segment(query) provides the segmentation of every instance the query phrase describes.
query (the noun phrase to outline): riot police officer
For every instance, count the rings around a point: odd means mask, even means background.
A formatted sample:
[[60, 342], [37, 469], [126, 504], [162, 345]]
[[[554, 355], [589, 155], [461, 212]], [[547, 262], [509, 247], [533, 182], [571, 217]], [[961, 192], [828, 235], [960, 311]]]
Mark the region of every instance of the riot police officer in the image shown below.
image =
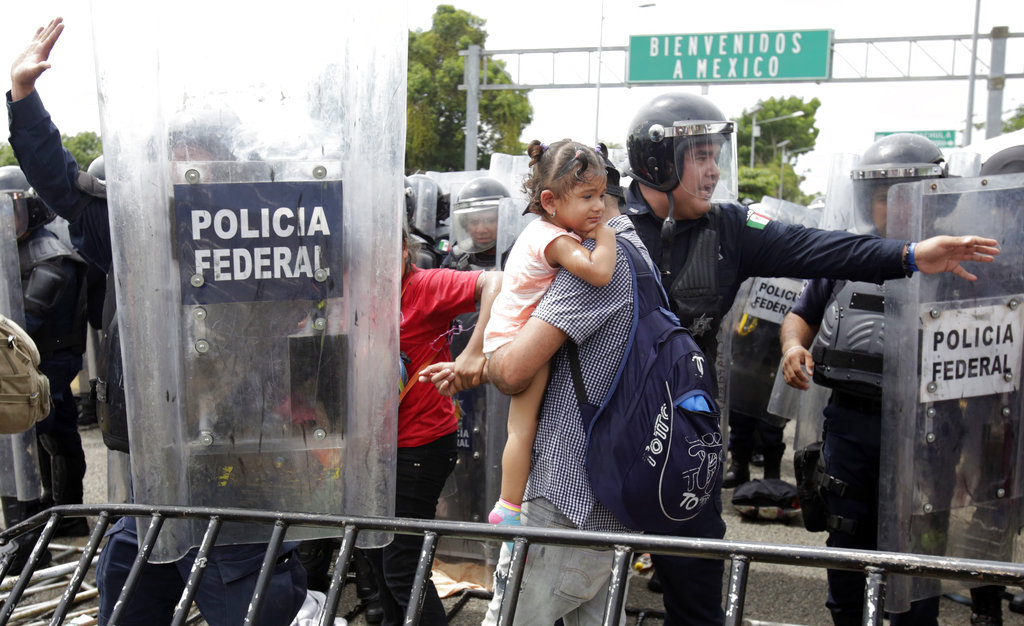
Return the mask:
[[460, 270], [479, 269], [492, 269], [496, 267], [496, 251], [498, 227], [498, 209], [500, 198], [509, 198], [510, 194], [503, 184], [493, 178], [481, 177], [472, 180], [464, 185], [459, 191], [451, 210], [452, 230], [453, 243], [449, 255], [441, 266]]
[[[40, 473], [43, 481], [42, 506], [82, 503], [86, 461], [78, 426], [78, 410], [70, 385], [82, 367], [82, 355], [85, 349], [85, 262], [55, 234], [44, 227], [56, 217], [29, 188], [27, 181], [18, 166], [0, 167], [0, 187], [22, 191], [16, 202], [16, 212], [20, 214], [17, 236], [26, 324], [26, 329], [37, 345], [41, 358], [40, 368], [50, 381], [52, 407], [50, 415], [36, 426], [39, 448]], [[88, 525], [84, 517], [64, 518], [57, 530], [57, 536], [84, 536], [88, 534]]]
[[[35, 87], [36, 79], [50, 66], [47, 59], [64, 26], [58, 17], [39, 32], [14, 63], [11, 71], [12, 89], [7, 94], [10, 142], [28, 180], [49, 208], [69, 221], [72, 241], [84, 259], [106, 275], [112, 275], [113, 267], [108, 207], [103, 186], [95, 177], [80, 171], [73, 157], [62, 145], [59, 131], [52, 122]], [[265, 546], [254, 544], [216, 546], [209, 560], [209, 566], [196, 597], [197, 603], [217, 609], [203, 614], [209, 623], [236, 623], [244, 614], [263, 560]], [[146, 564], [129, 609], [134, 620], [157, 624], [168, 621], [196, 557], [194, 551], [173, 563]], [[97, 583], [101, 590], [101, 624], [106, 622], [138, 551], [134, 518], [123, 518], [108, 531], [102, 561], [97, 567]], [[259, 617], [266, 623], [288, 623], [304, 601], [306, 586], [305, 573], [292, 548], [286, 548], [275, 570], [266, 594], [273, 599]], [[110, 356], [112, 368], [121, 371], [120, 351]], [[121, 423], [118, 433], [127, 447], [127, 424]], [[109, 289], [107, 296], [112, 300], [114, 289]], [[104, 441], [111, 446], [105, 430]]]
[[[809, 278], [823, 276], [879, 282], [908, 275], [904, 259], [911, 243], [780, 224], [736, 203], [736, 160], [734, 127], [714, 104], [702, 96], [678, 92], [661, 95], [639, 109], [630, 126], [627, 142], [632, 181], [626, 193], [626, 211], [658, 267], [674, 310], [712, 363], [717, 355], [717, 329], [731, 306], [741, 283], [750, 276]], [[719, 624], [725, 621], [721, 601], [723, 561], [652, 554], [665, 594], [666, 624]], [[927, 271], [958, 270], [960, 260], [983, 260], [996, 252], [994, 240], [938, 238], [917, 244], [919, 267]], [[721, 538], [725, 532], [719, 491], [714, 501], [678, 533], [685, 536]], [[930, 261], [920, 266], [922, 250]]]
[[[881, 435], [882, 358], [884, 343], [884, 290], [880, 284], [819, 279], [810, 282], [801, 298], [786, 317], [780, 332], [786, 381], [792, 386], [806, 389], [810, 380], [800, 367], [804, 365], [816, 382], [834, 390], [824, 411], [823, 455], [826, 469], [820, 489], [826, 508], [829, 547], [872, 549], [877, 548], [878, 488]], [[921, 136], [901, 133], [884, 137], [870, 146], [851, 173], [854, 188], [851, 229], [858, 233], [886, 235], [888, 191], [892, 184], [945, 176], [942, 153], [934, 143]], [[841, 570], [828, 570], [829, 594], [827, 604], [837, 625], [862, 623], [864, 573]], [[938, 597], [913, 602], [910, 612], [891, 614], [892, 624], [937, 624]]]

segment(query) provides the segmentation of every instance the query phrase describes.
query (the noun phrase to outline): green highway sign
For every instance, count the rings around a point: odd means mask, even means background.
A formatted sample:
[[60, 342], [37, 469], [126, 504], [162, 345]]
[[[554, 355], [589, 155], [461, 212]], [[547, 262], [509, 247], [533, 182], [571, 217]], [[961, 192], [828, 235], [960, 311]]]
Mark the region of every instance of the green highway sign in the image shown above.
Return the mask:
[[930, 130], [926, 131], [902, 131], [876, 132], [874, 136], [875, 141], [885, 136], [894, 134], [897, 132], [903, 132], [923, 136], [929, 139], [941, 148], [953, 148], [957, 147], [955, 130]]
[[750, 32], [630, 36], [627, 83], [648, 83], [775, 82], [828, 80], [831, 74], [832, 30], [812, 30], [808, 31], [764, 31]]

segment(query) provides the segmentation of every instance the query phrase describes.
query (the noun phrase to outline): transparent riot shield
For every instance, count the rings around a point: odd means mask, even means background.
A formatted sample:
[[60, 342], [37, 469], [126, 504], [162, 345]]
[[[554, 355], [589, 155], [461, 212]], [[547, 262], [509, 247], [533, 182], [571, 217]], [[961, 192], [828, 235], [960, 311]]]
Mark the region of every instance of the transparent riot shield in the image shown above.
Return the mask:
[[951, 177], [976, 177], [980, 175], [981, 165], [981, 155], [975, 152], [964, 150], [959, 150], [949, 153], [946, 157], [946, 167], [947, 175]]
[[850, 230], [854, 223], [851, 209], [854, 205], [854, 192], [851, 171], [860, 161], [860, 154], [838, 153], [832, 156], [829, 167], [825, 204], [818, 227], [827, 230]]
[[[39, 500], [41, 493], [41, 482], [38, 460], [35, 427], [23, 433], [8, 435], [0, 435], [0, 496], [16, 498], [21, 501]], [[23, 328], [25, 321], [13, 201], [10, 195], [0, 192], [0, 312]]]
[[[1024, 329], [1024, 275], [1020, 271], [1024, 246], [1024, 175], [938, 180], [893, 186], [888, 195], [890, 236], [916, 241], [940, 234], [974, 234], [998, 239], [1002, 253], [991, 264], [973, 263], [968, 269], [980, 278], [974, 283], [947, 274], [923, 276], [887, 283], [883, 397], [883, 431], [879, 512], [879, 549], [1014, 562], [1022, 560], [1017, 534], [1022, 525], [1021, 434], [1021, 372]], [[888, 582], [887, 610], [904, 610], [910, 601], [944, 591], [938, 580], [900, 578]]]
[[[108, 186], [135, 502], [384, 516], [393, 512], [398, 385], [400, 248], [407, 32], [404, 5], [397, 2], [358, 7], [327, 2], [306, 3], [268, 19], [264, 14], [207, 2], [145, 7], [98, 0], [93, 4], [95, 53]], [[164, 526], [154, 556], [169, 561], [200, 543], [206, 526], [185, 520]], [[216, 541], [225, 544], [267, 540], [270, 528], [226, 523]], [[332, 531], [293, 528], [288, 539], [321, 538]], [[360, 533], [363, 545], [381, 545], [384, 536]], [[210, 60], [232, 57], [230, 72]], [[124, 29], [124, 23], [147, 24], [146, 28]]]
[[[795, 303], [803, 289], [805, 281], [784, 277], [762, 278], [749, 278], [740, 289], [736, 299], [738, 305], [733, 326], [731, 370], [730, 375], [730, 410], [780, 426], [794, 416], [773, 414], [768, 407], [773, 391], [781, 385], [797, 396], [801, 391], [788, 387], [777, 375], [781, 357], [779, 341], [779, 330], [785, 316]], [[821, 212], [790, 202], [765, 196], [756, 209], [777, 222], [812, 227], [818, 224]]]
[[498, 228], [496, 249], [500, 252], [502, 261], [504, 261], [519, 235], [528, 223], [538, 216], [533, 213], [523, 213], [527, 205], [527, 200], [523, 198], [504, 198], [499, 200], [498, 211]]
[[488, 176], [496, 179], [504, 185], [512, 198], [525, 199], [526, 195], [523, 190], [523, 184], [530, 171], [529, 166], [530, 157], [526, 155], [512, 155], [501, 153], [493, 153], [491, 157]]

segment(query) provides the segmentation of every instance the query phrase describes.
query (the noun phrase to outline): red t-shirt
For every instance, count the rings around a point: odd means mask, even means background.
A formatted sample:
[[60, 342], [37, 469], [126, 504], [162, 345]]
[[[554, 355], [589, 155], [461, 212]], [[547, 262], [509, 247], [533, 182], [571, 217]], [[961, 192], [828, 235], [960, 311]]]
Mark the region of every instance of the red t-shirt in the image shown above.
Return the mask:
[[[403, 281], [401, 303], [400, 348], [411, 359], [407, 366], [411, 384], [414, 373], [427, 363], [450, 361], [449, 338], [447, 334], [451, 321], [458, 315], [476, 310], [475, 289], [480, 273], [447, 269], [424, 270], [414, 267]], [[439, 394], [433, 385], [417, 381], [400, 403], [398, 418], [398, 447], [413, 447], [427, 444], [455, 431], [458, 425], [452, 400]]]

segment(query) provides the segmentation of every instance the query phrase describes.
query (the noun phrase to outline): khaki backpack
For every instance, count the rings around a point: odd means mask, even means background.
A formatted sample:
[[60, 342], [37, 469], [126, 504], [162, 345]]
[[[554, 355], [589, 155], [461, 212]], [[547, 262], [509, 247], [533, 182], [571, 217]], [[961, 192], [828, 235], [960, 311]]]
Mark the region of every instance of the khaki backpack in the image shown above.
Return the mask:
[[34, 342], [24, 330], [10, 319], [0, 314], [0, 434], [14, 434], [27, 431], [37, 422], [46, 418], [50, 411], [50, 387], [48, 378], [39, 370], [40, 356]]

